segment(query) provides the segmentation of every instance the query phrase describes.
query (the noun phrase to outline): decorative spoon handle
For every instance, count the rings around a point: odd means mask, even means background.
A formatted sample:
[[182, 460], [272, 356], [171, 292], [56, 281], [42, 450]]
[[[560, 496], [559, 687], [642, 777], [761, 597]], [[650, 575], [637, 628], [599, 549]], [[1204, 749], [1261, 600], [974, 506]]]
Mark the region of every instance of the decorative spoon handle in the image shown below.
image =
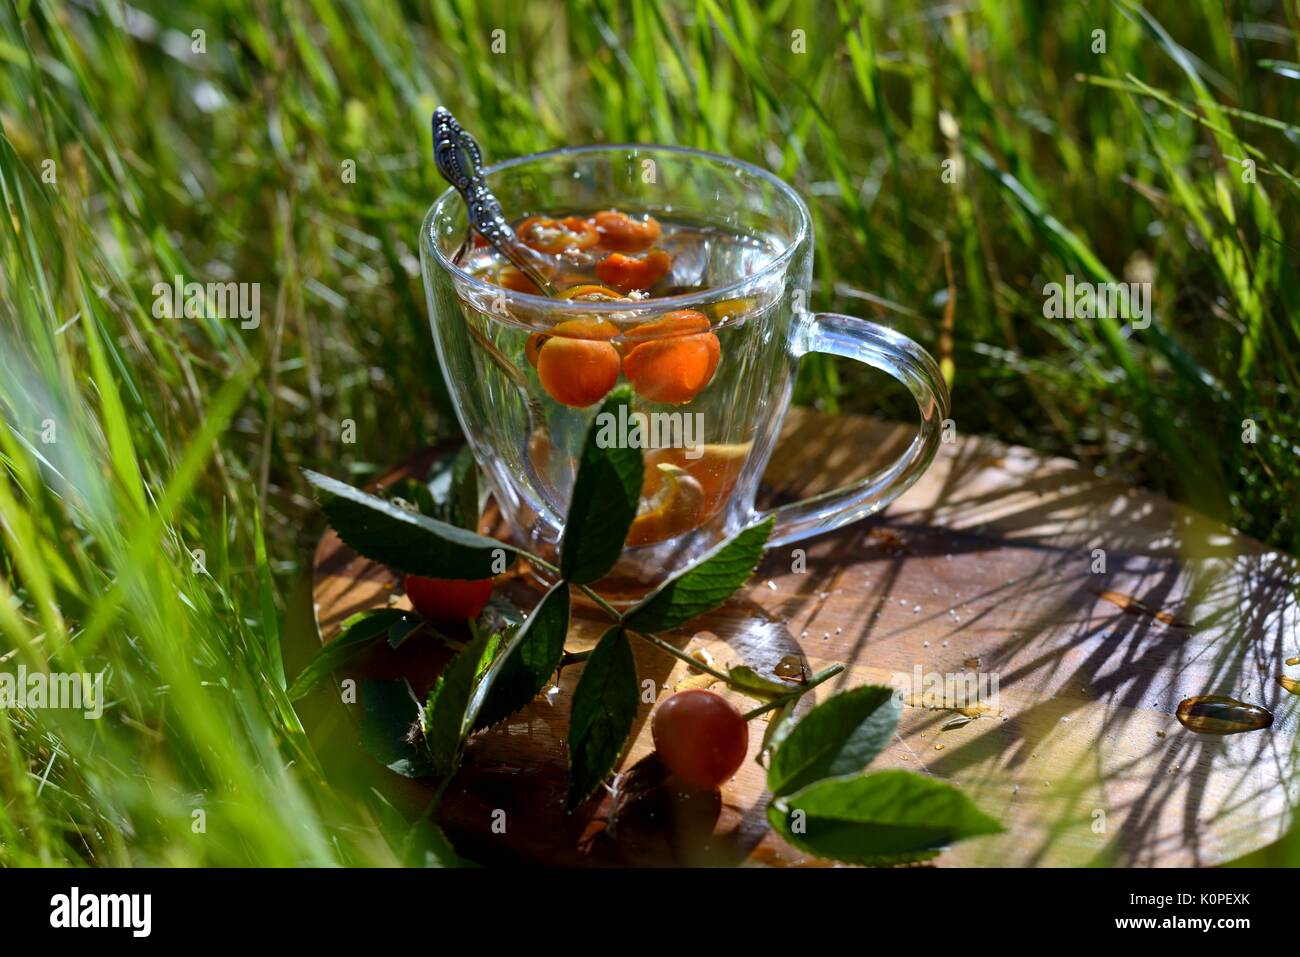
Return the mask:
[[504, 257], [549, 297], [557, 297], [559, 292], [534, 261], [532, 251], [520, 241], [506, 219], [500, 203], [487, 186], [481, 172], [482, 154], [474, 138], [463, 129], [449, 110], [440, 106], [434, 112], [432, 121], [435, 163], [443, 176], [460, 194], [466, 203], [470, 227], [479, 233]]

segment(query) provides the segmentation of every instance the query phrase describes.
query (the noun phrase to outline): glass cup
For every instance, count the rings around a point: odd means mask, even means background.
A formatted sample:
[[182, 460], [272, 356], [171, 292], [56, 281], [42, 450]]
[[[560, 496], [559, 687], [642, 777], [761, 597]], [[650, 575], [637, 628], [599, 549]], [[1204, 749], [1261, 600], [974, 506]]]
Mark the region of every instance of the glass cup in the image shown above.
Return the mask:
[[[687, 291], [660, 298], [610, 302], [551, 299], [503, 287], [462, 267], [468, 230], [464, 203], [452, 189], [437, 198], [423, 222], [419, 244], [423, 277], [437, 352], [460, 425], [517, 544], [553, 560], [562, 533], [583, 443], [602, 403], [573, 396], [571, 385], [591, 382], [584, 363], [593, 361], [598, 372], [635, 386], [631, 410], [645, 417], [614, 424], [617, 438], [642, 446], [646, 469], [641, 505], [618, 566], [595, 587], [610, 601], [632, 601], [729, 536], [770, 514], [776, 519], [769, 547], [795, 542], [876, 513], [913, 484], [933, 460], [950, 399], [934, 359], [914, 341], [881, 325], [846, 315], [808, 312], [814, 242], [809, 211], [793, 188], [756, 166], [698, 150], [663, 146], [603, 145], [558, 150], [512, 159], [485, 169], [486, 181], [511, 216], [586, 214], [609, 208], [653, 215], [666, 225], [688, 223], [693, 234], [715, 237], [677, 254], [689, 274]], [[849, 486], [760, 513], [754, 500], [788, 406], [800, 357], [813, 351], [856, 359], [904, 383], [920, 407], [920, 429], [900, 459]], [[703, 388], [682, 392], [647, 386], [647, 375], [684, 356], [715, 364]], [[685, 330], [664, 316], [688, 310], [699, 315]], [[551, 361], [548, 369], [538, 363], [539, 346]], [[560, 363], [567, 350], [576, 357], [569, 368]]]

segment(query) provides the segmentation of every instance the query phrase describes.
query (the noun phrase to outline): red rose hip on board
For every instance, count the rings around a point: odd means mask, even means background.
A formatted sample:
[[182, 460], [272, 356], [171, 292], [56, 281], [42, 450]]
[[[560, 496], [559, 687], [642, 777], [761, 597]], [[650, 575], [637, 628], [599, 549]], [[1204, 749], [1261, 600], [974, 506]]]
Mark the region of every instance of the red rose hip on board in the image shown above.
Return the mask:
[[700, 790], [714, 790], [734, 775], [744, 761], [748, 746], [748, 723], [731, 704], [715, 693], [698, 689], [675, 693], [659, 706], [652, 721], [652, 733], [657, 753], [667, 768], [687, 786]]
[[416, 611], [427, 618], [445, 622], [461, 622], [478, 617], [490, 599], [495, 579], [469, 580], [445, 579], [408, 575], [404, 578], [404, 589]]

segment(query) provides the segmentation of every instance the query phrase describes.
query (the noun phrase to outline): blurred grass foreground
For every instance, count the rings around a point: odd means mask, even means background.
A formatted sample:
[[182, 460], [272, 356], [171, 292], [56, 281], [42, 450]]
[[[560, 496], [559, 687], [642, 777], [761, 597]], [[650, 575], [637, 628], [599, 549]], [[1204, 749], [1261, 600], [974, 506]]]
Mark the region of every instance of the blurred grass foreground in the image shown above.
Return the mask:
[[[432, 348], [415, 259], [416, 226], [441, 185], [430, 161], [429, 113], [447, 103], [497, 158], [578, 142], [674, 142], [731, 154], [769, 168], [801, 189], [817, 216], [816, 306], [871, 315], [918, 339], [944, 361], [959, 430], [1028, 445], [1155, 489], [1291, 554], [1300, 552], [1298, 199], [1300, 4], [1278, 0], [1040, 3], [1036, 0], [776, 0], [481, 2], [474, 0], [205, 0], [130, 4], [105, 0], [0, 0], [0, 416], [0, 652], [7, 666], [105, 674], [105, 715], [14, 707], [0, 715], [0, 864], [270, 864], [393, 863], [389, 808], [365, 790], [331, 786], [284, 691], [281, 613], [321, 525], [297, 472], [299, 465], [362, 478], [454, 430]], [[826, 408], [909, 418], [907, 399], [824, 357], [805, 360], [797, 400]], [[1046, 284], [1149, 282], [1149, 321], [1048, 313]], [[260, 322], [237, 302], [187, 315], [183, 282], [258, 284]]]

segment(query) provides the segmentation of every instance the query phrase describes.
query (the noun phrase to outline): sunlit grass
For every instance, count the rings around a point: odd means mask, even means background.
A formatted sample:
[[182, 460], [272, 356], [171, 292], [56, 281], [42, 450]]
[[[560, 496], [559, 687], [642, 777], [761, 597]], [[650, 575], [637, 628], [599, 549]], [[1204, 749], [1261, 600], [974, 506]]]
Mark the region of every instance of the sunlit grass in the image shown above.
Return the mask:
[[[939, 353], [952, 373], [956, 426], [1064, 455], [1162, 491], [1291, 553], [1300, 552], [1297, 345], [1300, 329], [1296, 212], [1300, 41], [1295, 4], [1079, 2], [753, 2], [730, 0], [533, 3], [467, 0], [119, 3], [5, 1], [0, 7], [0, 237], [0, 453], [8, 478], [0, 483], [0, 652], [32, 667], [105, 672], [111, 706], [98, 723], [59, 711], [7, 712], [0, 724], [0, 863], [389, 863], [371, 804], [329, 786], [284, 691], [278, 617], [320, 525], [296, 471], [300, 465], [364, 476], [456, 428], [446, 412], [415, 263], [415, 228], [440, 185], [429, 158], [429, 113], [445, 101], [497, 158], [572, 142], [655, 141], [698, 145], [760, 163], [796, 184], [814, 207], [818, 241], [816, 305], [886, 320]], [[1116, 320], [1044, 318], [1042, 287], [1069, 274], [1091, 281], [1151, 278], [1155, 323], [1141, 331]], [[262, 283], [262, 323], [155, 318], [153, 286], [175, 277]], [[806, 360], [798, 398], [832, 409], [908, 416], [904, 397], [825, 358]], [[948, 296], [956, 294], [950, 335], [941, 331]], [[1244, 420], [1257, 423], [1259, 442], [1241, 442]], [[342, 442], [344, 421], [355, 422], [356, 444]]]

